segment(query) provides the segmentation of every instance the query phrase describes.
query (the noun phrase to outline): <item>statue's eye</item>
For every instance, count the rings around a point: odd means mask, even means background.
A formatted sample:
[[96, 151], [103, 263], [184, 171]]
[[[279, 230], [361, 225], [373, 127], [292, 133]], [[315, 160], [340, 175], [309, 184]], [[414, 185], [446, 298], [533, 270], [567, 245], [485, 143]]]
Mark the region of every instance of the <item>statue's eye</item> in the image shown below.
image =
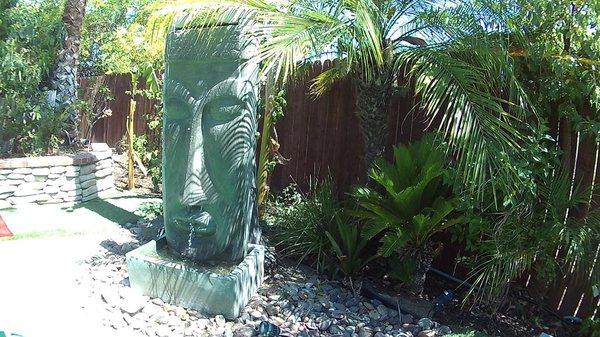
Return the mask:
[[188, 103], [178, 100], [174, 100], [165, 104], [166, 108], [165, 113], [168, 119], [175, 120], [188, 119], [191, 115], [192, 107]]
[[231, 120], [235, 118], [241, 114], [243, 109], [243, 103], [238, 97], [230, 95], [218, 97], [210, 101], [205, 107], [204, 112], [208, 118], [215, 121], [226, 122]]
[[182, 84], [175, 80], [172, 79], [165, 82], [164, 102], [166, 108], [164, 112], [166, 117], [169, 119], [174, 120], [186, 119], [191, 117], [194, 110], [194, 106], [196, 105], [196, 101], [187, 88]]

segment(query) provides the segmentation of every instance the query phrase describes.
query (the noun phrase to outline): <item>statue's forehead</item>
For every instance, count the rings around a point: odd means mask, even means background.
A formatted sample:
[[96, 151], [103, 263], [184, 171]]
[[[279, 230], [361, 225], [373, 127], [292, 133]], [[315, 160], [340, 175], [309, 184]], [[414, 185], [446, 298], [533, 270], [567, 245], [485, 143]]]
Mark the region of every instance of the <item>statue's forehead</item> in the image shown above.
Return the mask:
[[222, 26], [205, 28], [184, 29], [171, 32], [167, 40], [166, 53], [166, 62], [181, 61], [195, 61], [207, 63], [217, 62], [221, 63], [233, 62], [237, 63], [249, 59], [250, 55], [254, 53], [251, 40], [245, 39], [240, 40], [241, 33], [239, 27], [235, 25]]

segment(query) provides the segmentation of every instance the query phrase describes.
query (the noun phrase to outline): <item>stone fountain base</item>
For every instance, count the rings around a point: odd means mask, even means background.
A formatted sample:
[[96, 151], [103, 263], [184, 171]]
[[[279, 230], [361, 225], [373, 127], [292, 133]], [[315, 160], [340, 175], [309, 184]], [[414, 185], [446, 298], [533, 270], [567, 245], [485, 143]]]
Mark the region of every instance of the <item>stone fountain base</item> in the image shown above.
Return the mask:
[[256, 293], [262, 282], [264, 273], [264, 246], [258, 245], [249, 245], [250, 252], [238, 265], [206, 266], [183, 260], [172, 256], [166, 248], [166, 239], [162, 238], [156, 241], [152, 241], [126, 254], [127, 263], [131, 287], [140, 291], [145, 295], [161, 298], [165, 302], [196, 310], [208, 315], [222, 315], [230, 319], [236, 318], [240, 315], [252, 296]]

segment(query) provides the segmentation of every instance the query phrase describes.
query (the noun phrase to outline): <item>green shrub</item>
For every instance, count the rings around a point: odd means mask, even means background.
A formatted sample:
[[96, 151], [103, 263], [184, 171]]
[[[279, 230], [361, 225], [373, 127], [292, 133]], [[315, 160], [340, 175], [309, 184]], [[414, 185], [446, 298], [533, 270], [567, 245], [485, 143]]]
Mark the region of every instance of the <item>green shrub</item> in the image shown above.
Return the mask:
[[0, 25], [0, 156], [11, 152], [31, 154], [39, 154], [55, 148], [59, 145], [66, 115], [54, 112], [48, 105], [43, 92], [48, 83], [49, 74], [55, 58], [62, 35], [61, 8], [55, 1], [43, 0], [32, 2], [1, 3], [0, 8], [2, 15]]
[[600, 337], [600, 320], [596, 319], [589, 318], [584, 321], [578, 334], [579, 337]]
[[37, 155], [44, 154], [59, 147], [63, 141], [62, 133], [65, 128], [67, 117], [65, 112], [56, 112], [46, 103], [44, 97], [39, 93], [34, 93], [31, 97], [25, 98], [17, 95], [0, 98], [0, 145], [0, 155], [12, 154], [20, 154]]
[[328, 272], [335, 277], [340, 272], [351, 279], [357, 277], [368, 262], [374, 258], [367, 248], [369, 240], [364, 237], [361, 223], [349, 215], [342, 203], [338, 201], [331, 180], [326, 180], [322, 183], [311, 185], [308, 194], [304, 194], [299, 191], [296, 185], [291, 185], [284, 190], [281, 195], [270, 201], [266, 206], [265, 219], [268, 225], [268, 233], [275, 245], [284, 256], [294, 257], [300, 262], [311, 261], [318, 270]]
[[147, 220], [153, 220], [159, 217], [162, 217], [163, 213], [162, 202], [158, 201], [156, 202], [144, 202], [135, 210], [134, 214], [138, 215]]
[[162, 156], [160, 148], [160, 144], [157, 144], [156, 141], [146, 135], [139, 136], [134, 136], [134, 151], [140, 158], [140, 159], [147, 169], [153, 184], [153, 188], [155, 191], [159, 191], [159, 187], [162, 182]]
[[358, 276], [370, 261], [378, 256], [372, 253], [367, 249], [370, 241], [364, 234], [363, 226], [354, 218], [350, 216], [346, 210], [343, 210], [335, 216], [333, 227], [328, 229], [324, 232], [328, 239], [331, 246], [331, 251], [337, 259], [335, 266], [334, 272], [340, 271], [345, 275], [352, 278]]
[[152, 66], [147, 64], [146, 67], [140, 68], [138, 76], [144, 79], [147, 88], [136, 92], [145, 98], [154, 101], [154, 108], [153, 113], [148, 113], [144, 115], [148, 128], [146, 135], [136, 136], [134, 140], [134, 150], [139, 155], [142, 162], [147, 168], [153, 184], [153, 189], [158, 192], [162, 183], [162, 121], [163, 109], [162, 94], [163, 80], [161, 76], [158, 76], [158, 70]]
[[331, 187], [328, 183], [318, 187], [313, 185], [308, 195], [303, 194], [298, 190], [297, 186], [293, 184], [284, 189], [281, 195], [267, 205], [265, 216], [270, 234], [274, 244], [283, 255], [297, 257], [299, 262], [303, 261], [309, 256], [314, 257], [313, 261], [318, 270], [322, 270], [325, 265], [326, 254], [329, 246], [329, 239], [324, 235], [322, 229], [330, 227], [332, 222], [340, 208], [336, 201], [331, 196]]
[[394, 163], [388, 163], [381, 159], [374, 165], [369, 174], [372, 184], [356, 187], [352, 193], [360, 208], [355, 214], [369, 225], [366, 231], [367, 238], [380, 238], [381, 246], [378, 251], [382, 256], [400, 258], [399, 263], [394, 263], [397, 267], [391, 274], [403, 280], [410, 279], [409, 286], [417, 292], [421, 292], [426, 273], [429, 269], [433, 259], [433, 247], [430, 237], [459, 223], [463, 220], [461, 216], [457, 216], [457, 201], [451, 191], [451, 185], [446, 182], [448, 173], [445, 154], [442, 148], [434, 142], [434, 138], [431, 136], [407, 146], [401, 145], [394, 148]]
[[485, 333], [475, 330], [468, 328], [460, 328], [456, 331], [450, 334], [446, 335], [446, 337], [489, 337], [489, 335]]
[[482, 289], [476, 295], [476, 299], [493, 304], [501, 303], [512, 283], [527, 274], [532, 274], [540, 287], [548, 286], [572, 270], [581, 275], [588, 275], [592, 284], [599, 284], [600, 274], [593, 266], [593, 259], [589, 258], [595, 255], [600, 239], [600, 209], [591, 210], [584, 215], [573, 216], [574, 212], [580, 211], [587, 206], [592, 190], [571, 186], [572, 180], [571, 175], [557, 167], [551, 176], [536, 177], [536, 193], [527, 193], [514, 197], [511, 206], [497, 211], [484, 212], [480, 215], [484, 222], [480, 236], [480, 243], [474, 247], [475, 257], [468, 260], [471, 266], [473, 283]]

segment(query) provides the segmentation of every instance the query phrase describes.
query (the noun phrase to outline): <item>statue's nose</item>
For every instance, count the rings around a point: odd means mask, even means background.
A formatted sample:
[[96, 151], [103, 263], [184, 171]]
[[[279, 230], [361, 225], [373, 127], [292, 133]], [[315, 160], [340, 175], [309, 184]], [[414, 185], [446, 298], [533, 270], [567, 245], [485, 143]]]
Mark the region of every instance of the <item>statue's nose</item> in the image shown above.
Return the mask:
[[198, 150], [191, 157], [187, 167], [185, 183], [181, 203], [187, 206], [195, 206], [211, 202], [214, 197], [214, 190], [212, 182], [206, 168], [203, 158], [204, 156], [202, 151]]
[[187, 164], [184, 189], [181, 198], [182, 204], [188, 206], [197, 206], [202, 204], [211, 203], [215, 197], [214, 187], [207, 169], [205, 158], [204, 143], [201, 127], [199, 124], [192, 126], [189, 156]]

